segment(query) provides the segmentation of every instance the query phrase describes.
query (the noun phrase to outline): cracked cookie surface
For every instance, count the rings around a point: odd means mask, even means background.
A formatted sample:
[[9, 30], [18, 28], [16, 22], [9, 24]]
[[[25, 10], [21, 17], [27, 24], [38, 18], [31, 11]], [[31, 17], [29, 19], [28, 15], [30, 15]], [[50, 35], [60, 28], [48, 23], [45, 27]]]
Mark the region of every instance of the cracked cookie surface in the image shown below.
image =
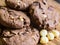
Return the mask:
[[39, 40], [39, 36], [40, 38], [38, 30], [34, 28], [26, 27], [28, 28], [24, 28], [19, 30], [13, 30], [9, 29], [11, 30], [5, 29], [3, 32], [3, 36], [4, 34], [3, 40], [9, 45], [37, 45], [37, 44]]
[[[39, 1], [32, 4], [30, 8], [30, 13], [29, 11], [31, 19], [33, 23], [35, 23], [36, 26], [37, 24], [37, 27], [41, 27], [45, 28], [54, 29], [56, 28], [56, 25], [58, 25], [60, 18], [60, 14], [56, 11], [54, 7], [50, 5], [50, 7], [47, 3], [47, 0], [41, 0], [43, 1]], [[32, 20], [32, 18], [33, 18], [33, 19]], [[34, 21], [35, 22], [33, 22], [33, 21]]]
[[30, 20], [26, 15], [26, 14], [20, 11], [16, 11], [5, 7], [1, 7], [0, 10], [0, 23], [5, 26], [11, 28], [23, 28], [25, 26], [29, 26], [30, 24]]
[[21, 10], [25, 9], [35, 1], [37, 0], [6, 0], [6, 2], [8, 6], [17, 10]]

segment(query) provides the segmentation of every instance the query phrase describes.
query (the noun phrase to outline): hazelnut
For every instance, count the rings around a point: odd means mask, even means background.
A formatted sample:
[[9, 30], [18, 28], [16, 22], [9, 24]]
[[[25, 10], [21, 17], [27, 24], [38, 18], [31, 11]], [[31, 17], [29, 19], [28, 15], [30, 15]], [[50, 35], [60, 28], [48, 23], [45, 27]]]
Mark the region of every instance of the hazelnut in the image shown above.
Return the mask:
[[41, 37], [40, 43], [43, 44], [48, 43], [48, 41], [49, 41], [47, 37]]
[[24, 21], [22, 17], [20, 15], [19, 19], [22, 21]]
[[54, 38], [54, 34], [51, 32], [50, 31], [47, 35], [47, 36], [49, 40], [53, 40]]
[[59, 31], [55, 30], [52, 30], [53, 35], [54, 33], [54, 37], [57, 37], [55, 38], [59, 37], [60, 33], [59, 35]]
[[10, 17], [13, 21], [14, 19], [14, 18], [11, 14]]
[[47, 34], [47, 30], [44, 29], [40, 31], [40, 35], [42, 36], [46, 36]]

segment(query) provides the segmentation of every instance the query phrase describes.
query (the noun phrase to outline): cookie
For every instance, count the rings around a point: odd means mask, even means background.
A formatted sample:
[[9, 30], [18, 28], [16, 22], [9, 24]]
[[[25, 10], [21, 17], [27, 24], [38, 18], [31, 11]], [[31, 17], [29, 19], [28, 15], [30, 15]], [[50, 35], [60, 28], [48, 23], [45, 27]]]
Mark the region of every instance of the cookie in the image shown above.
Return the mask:
[[4, 34], [3, 39], [7, 44], [8, 45], [37, 45], [37, 44], [39, 40], [39, 33], [37, 29], [28, 27], [26, 28], [25, 28], [18, 30], [11, 30], [10, 28], [10, 31], [7, 29], [3, 31], [3, 36]]
[[16, 11], [5, 7], [1, 7], [0, 10], [0, 23], [6, 27], [13, 28], [23, 28], [25, 26], [29, 26], [30, 24], [30, 20], [26, 15], [26, 14], [20, 11]]
[[[47, 29], [45, 28], [52, 29], [56, 29], [56, 25], [58, 25], [59, 24], [60, 16], [58, 12], [57, 12], [53, 6], [47, 4], [47, 0], [44, 0], [36, 2], [31, 5], [29, 13], [30, 13], [31, 20], [32, 20], [33, 24], [37, 25], [37, 27], [43, 28]], [[34, 19], [32, 19], [32, 18], [33, 18]]]
[[28, 6], [29, 8], [29, 4], [30, 5], [37, 0], [6, 0], [6, 4], [10, 7], [17, 10], [23, 10], [27, 8]]

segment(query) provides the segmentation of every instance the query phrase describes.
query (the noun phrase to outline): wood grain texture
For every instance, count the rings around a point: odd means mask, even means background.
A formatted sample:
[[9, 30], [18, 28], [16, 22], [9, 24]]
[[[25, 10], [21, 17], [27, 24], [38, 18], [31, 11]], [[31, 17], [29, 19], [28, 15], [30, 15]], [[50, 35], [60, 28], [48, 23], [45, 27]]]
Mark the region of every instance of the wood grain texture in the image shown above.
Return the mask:
[[6, 6], [5, 0], [0, 0], [0, 6]]
[[48, 1], [48, 5], [52, 5], [60, 14], [60, 3], [59, 3], [54, 0], [46, 0]]

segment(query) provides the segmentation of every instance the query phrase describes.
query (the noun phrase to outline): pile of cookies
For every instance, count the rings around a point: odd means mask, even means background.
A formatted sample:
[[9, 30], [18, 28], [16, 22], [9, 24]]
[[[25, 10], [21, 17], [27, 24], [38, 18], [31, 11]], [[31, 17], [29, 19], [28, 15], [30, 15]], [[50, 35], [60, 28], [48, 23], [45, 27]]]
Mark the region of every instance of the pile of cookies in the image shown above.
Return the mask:
[[0, 29], [1, 27], [0, 32], [1, 35], [0, 36], [1, 41], [0, 45], [37, 45], [39, 41], [40, 44], [39, 40], [40, 38], [40, 33], [39, 33], [42, 29], [46, 29], [46, 31], [50, 31], [54, 29], [55, 30], [57, 25], [59, 24], [60, 16], [58, 12], [57, 12], [53, 6], [49, 5], [48, 0], [4, 0], [3, 2], [5, 3], [2, 5], [0, 5]]

